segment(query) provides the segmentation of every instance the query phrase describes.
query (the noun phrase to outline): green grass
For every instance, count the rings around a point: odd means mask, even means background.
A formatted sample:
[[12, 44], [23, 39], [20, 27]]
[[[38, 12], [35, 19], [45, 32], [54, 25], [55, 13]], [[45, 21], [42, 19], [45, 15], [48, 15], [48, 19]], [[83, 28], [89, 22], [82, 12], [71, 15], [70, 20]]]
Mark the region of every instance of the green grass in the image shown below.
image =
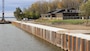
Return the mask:
[[53, 19], [52, 24], [58, 23], [69, 24], [82, 24], [86, 21], [84, 20], [54, 20]]
[[[58, 24], [83, 24], [87, 21], [85, 20], [78, 20], [74, 19], [64, 20], [60, 20], [54, 19], [52, 20], [44, 19], [42, 20], [37, 20], [35, 21], [41, 23], [45, 23]], [[89, 21], [90, 23], [90, 20]]]
[[39, 19], [34, 21], [37, 23], [44, 24], [51, 24], [51, 21], [47, 19]]
[[49, 23], [51, 21], [47, 19], [37, 19], [39, 20], [35, 20], [35, 22], [47, 23]]

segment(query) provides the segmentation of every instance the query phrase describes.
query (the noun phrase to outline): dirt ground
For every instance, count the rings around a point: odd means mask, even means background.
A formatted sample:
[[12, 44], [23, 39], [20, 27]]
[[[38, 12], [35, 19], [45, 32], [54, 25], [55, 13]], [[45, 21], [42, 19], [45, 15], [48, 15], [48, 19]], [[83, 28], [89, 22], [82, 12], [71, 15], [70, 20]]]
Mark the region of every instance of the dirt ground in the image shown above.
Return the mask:
[[58, 24], [60, 25], [53, 25], [51, 26], [62, 28], [72, 30], [90, 30], [90, 26], [80, 25], [68, 25], [70, 24], [66, 25], [60, 24], [62, 25]]
[[71, 30], [90, 30], [90, 24], [89, 26], [83, 25], [78, 25], [66, 24], [56, 24], [44, 23], [37, 23], [33, 21], [27, 21], [30, 22], [38, 24], [50, 26], [60, 28]]
[[67, 32], [78, 33], [82, 33], [90, 35], [90, 24], [89, 26], [83, 25], [78, 25], [66, 24], [56, 24], [44, 23], [40, 23], [32, 21], [27, 21], [29, 24], [29, 22], [32, 23], [44, 25], [55, 27], [64, 29], [68, 29], [64, 32]]
[[50, 26], [60, 28], [71, 30], [90, 30], [90, 26], [82, 25], [78, 25], [66, 24], [53, 24], [41, 23], [37, 23], [40, 24]]

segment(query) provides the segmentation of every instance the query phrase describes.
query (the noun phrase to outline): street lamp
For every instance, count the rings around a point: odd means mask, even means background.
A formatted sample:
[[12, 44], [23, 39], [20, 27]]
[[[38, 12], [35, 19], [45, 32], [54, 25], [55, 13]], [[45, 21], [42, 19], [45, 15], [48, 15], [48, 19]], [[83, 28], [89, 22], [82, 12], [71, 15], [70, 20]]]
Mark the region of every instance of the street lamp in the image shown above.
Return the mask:
[[2, 0], [2, 21], [5, 21], [4, 16], [4, 0]]

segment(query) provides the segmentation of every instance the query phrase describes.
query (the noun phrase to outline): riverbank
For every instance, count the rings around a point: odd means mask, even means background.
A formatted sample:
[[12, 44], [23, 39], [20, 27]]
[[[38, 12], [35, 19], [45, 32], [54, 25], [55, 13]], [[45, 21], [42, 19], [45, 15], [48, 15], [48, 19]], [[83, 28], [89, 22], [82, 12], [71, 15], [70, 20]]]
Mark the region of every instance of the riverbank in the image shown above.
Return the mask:
[[72, 30], [90, 30], [90, 19], [88, 22], [88, 26], [86, 26], [86, 22], [85, 24], [86, 20], [51, 20], [43, 19], [45, 20], [40, 19], [39, 20], [29, 21], [26, 22], [32, 23], [30, 22], [37, 24], [45, 25], [54, 27], [67, 29]]
[[17, 21], [13, 22], [12, 24], [20, 28], [21, 29], [22, 29], [40, 38], [52, 44], [62, 48], [62, 49], [70, 51], [80, 51], [85, 50], [86, 51], [90, 51], [89, 47], [90, 49], [90, 36], [88, 33], [87, 35], [81, 32], [76, 32], [75, 34], [75, 31], [73, 32], [66, 29], [51, 27], [52, 26], [48, 26], [37, 24], [32, 23]]
[[11, 21], [1, 20], [0, 19], [0, 24], [11, 24]]

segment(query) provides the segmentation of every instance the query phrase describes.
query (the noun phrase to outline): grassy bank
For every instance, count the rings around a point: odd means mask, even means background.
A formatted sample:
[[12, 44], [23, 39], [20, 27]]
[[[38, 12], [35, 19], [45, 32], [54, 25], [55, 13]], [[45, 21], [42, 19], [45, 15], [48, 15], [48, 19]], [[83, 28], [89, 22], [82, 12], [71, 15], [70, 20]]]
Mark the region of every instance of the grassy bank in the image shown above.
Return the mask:
[[[52, 19], [54, 20], [42, 19], [44, 20], [39, 19], [34, 22], [43, 23], [44, 23], [57, 24], [86, 24], [84, 23], [88, 20], [76, 20], [72, 19], [68, 20], [60, 20]], [[87, 21], [90, 22], [90, 20]]]
[[[42, 24], [42, 25], [52, 26], [52, 27], [57, 27], [57, 28], [64, 28], [64, 29], [69, 29], [69, 30], [90, 30], [90, 20], [88, 20], [88, 24], [86, 24], [86, 22], [87, 20], [76, 20], [76, 19], [70, 19], [70, 20], [57, 20], [57, 19], [52, 19], [52, 20], [49, 20], [49, 19], [37, 19], [37, 20], [32, 21], [32, 23], [36, 23], [36, 24]], [[31, 21], [30, 22], [31, 22]]]
[[61, 24], [82, 24], [86, 21], [84, 20], [52, 20], [52, 24], [58, 24], [56, 23]]

